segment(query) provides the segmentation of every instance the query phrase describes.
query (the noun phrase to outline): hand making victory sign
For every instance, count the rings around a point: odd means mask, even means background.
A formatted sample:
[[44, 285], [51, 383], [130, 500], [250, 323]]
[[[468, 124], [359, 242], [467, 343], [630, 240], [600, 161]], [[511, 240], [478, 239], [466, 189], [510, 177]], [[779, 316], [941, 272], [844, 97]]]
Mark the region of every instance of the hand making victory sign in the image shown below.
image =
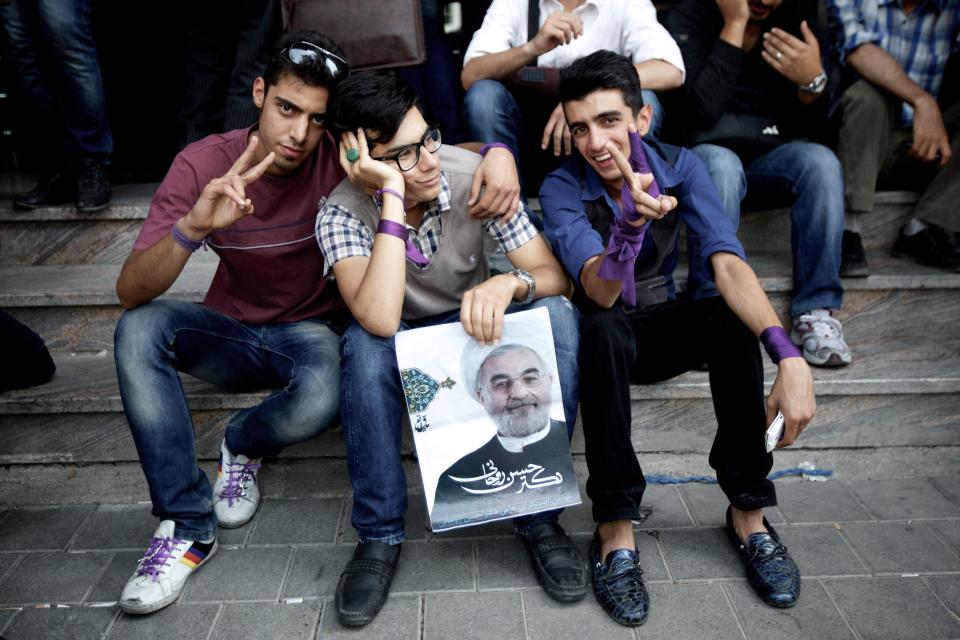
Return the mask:
[[254, 204], [245, 194], [245, 187], [257, 180], [269, 167], [274, 160], [275, 154], [271, 152], [253, 167], [248, 168], [252, 161], [259, 142], [256, 135], [250, 137], [247, 147], [225, 175], [212, 180], [205, 186], [191, 211], [184, 217], [185, 233], [190, 237], [198, 239], [206, 237], [211, 232], [231, 226], [240, 219], [253, 213], [255, 209]]
[[635, 227], [640, 227], [650, 220], [660, 219], [676, 207], [678, 203], [675, 197], [660, 194], [658, 188], [656, 195], [647, 192], [654, 183], [654, 178], [645, 157], [640, 134], [631, 122], [628, 126], [628, 136], [630, 144], [630, 158], [625, 157], [614, 141], [607, 141], [605, 147], [612, 156], [623, 178], [623, 185], [621, 191], [621, 209], [625, 220]]

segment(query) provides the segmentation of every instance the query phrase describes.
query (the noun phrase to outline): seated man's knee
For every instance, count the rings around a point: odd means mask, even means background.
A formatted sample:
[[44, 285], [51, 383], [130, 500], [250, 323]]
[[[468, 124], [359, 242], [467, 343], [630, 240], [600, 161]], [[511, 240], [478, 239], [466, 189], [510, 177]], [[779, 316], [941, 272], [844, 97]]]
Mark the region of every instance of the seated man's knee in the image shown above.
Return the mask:
[[579, 338], [579, 324], [580, 318], [579, 313], [570, 301], [562, 296], [551, 296], [537, 300], [531, 308], [545, 308], [549, 311], [550, 320], [555, 342], [559, 345], [577, 345]]
[[837, 195], [842, 198], [843, 190], [843, 172], [841, 163], [834, 152], [826, 146], [820, 144], [807, 142], [792, 142], [796, 149], [797, 173], [800, 179], [799, 185], [808, 185], [824, 195]]
[[499, 114], [506, 112], [516, 104], [515, 98], [504, 84], [495, 80], [483, 79], [474, 83], [466, 93], [464, 99], [464, 107], [468, 120], [487, 121]]
[[738, 183], [745, 175], [742, 162], [737, 154], [728, 148], [719, 145], [709, 144], [696, 145], [692, 150], [703, 162], [711, 176], [720, 187], [720, 182], [731, 182]]
[[865, 80], [858, 80], [845, 90], [841, 100], [843, 117], [845, 121], [853, 121], [865, 127], [873, 126], [877, 128], [894, 117], [893, 98]]
[[157, 344], [157, 339], [168, 331], [175, 311], [175, 305], [171, 305], [168, 301], [153, 301], [149, 303], [123, 312], [117, 323], [114, 334], [114, 344], [116, 356], [132, 357]]

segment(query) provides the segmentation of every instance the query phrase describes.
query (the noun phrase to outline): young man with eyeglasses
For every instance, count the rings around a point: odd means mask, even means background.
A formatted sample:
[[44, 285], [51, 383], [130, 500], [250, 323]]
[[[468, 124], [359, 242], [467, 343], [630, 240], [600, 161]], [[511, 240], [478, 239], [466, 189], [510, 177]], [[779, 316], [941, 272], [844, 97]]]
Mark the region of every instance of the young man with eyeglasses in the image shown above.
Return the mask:
[[[360, 541], [340, 580], [336, 593], [337, 616], [343, 625], [360, 626], [371, 622], [387, 598], [404, 537], [407, 488], [400, 456], [405, 406], [393, 340], [397, 331], [457, 321], [481, 344], [498, 342], [505, 313], [541, 306], [549, 309], [567, 426], [572, 428], [576, 415], [578, 316], [566, 297], [572, 285], [520, 205], [511, 218], [476, 220], [469, 215], [470, 176], [482, 158], [473, 152], [442, 145], [438, 132], [425, 122], [414, 93], [391, 72], [356, 74], [341, 83], [330, 106], [331, 123], [341, 133], [341, 163], [350, 178], [335, 189], [317, 217], [317, 239], [342, 295], [355, 320], [346, 329], [342, 343], [341, 413], [354, 498], [351, 520]], [[538, 578], [549, 594], [560, 600], [577, 600], [585, 596], [585, 568], [581, 555], [557, 522], [558, 511], [515, 519], [516, 530], [529, 549]], [[492, 277], [484, 253], [484, 240], [494, 240], [515, 269]]]
[[[162, 521], [147, 552], [122, 592], [119, 605], [126, 613], [145, 614], [176, 601], [188, 577], [217, 551], [216, 526], [239, 527], [251, 519], [260, 503], [257, 476], [262, 456], [275, 456], [286, 446], [313, 438], [329, 427], [339, 414], [339, 337], [348, 314], [334, 285], [324, 278], [324, 261], [313, 240], [315, 212], [344, 175], [338, 163], [338, 147], [326, 127], [327, 102], [332, 90], [349, 72], [342, 52], [331, 40], [313, 31], [283, 35], [263, 76], [254, 81], [252, 97], [261, 114], [255, 126], [208, 137], [188, 146], [178, 155], [151, 202], [149, 214], [117, 281], [117, 294], [125, 310], [115, 332], [115, 353], [121, 397], [150, 491], [154, 514]], [[231, 390], [275, 389], [265, 400], [230, 417], [222, 444], [214, 491], [196, 461], [194, 427], [178, 370]], [[202, 305], [158, 298], [176, 281], [192, 253], [202, 246], [216, 252], [221, 261]], [[512, 171], [512, 156], [497, 159]], [[504, 194], [493, 188], [488, 200]]]

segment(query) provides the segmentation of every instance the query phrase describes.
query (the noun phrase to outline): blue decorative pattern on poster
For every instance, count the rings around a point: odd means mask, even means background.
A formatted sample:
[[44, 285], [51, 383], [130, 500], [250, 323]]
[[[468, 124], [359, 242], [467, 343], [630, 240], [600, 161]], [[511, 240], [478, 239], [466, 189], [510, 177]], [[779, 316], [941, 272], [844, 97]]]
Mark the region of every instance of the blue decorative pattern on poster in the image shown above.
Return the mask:
[[433, 531], [442, 531], [574, 505], [581, 502], [570, 453], [548, 311], [542, 308], [505, 316], [503, 335], [498, 345], [482, 345], [466, 334], [458, 322], [401, 332], [396, 335], [396, 352]]

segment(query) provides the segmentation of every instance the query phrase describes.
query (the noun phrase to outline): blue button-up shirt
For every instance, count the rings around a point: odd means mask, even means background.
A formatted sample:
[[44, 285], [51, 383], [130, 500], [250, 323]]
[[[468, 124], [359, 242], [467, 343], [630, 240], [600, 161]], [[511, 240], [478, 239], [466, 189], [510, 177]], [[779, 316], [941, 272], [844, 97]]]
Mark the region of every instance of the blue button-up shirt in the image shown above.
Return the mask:
[[[844, 58], [857, 47], [868, 43], [875, 44], [893, 57], [914, 82], [934, 97], [938, 94], [946, 62], [951, 53], [960, 49], [960, 0], [921, 0], [911, 14], [904, 14], [902, 0], [827, 0], [832, 22], [839, 28], [837, 35], [842, 48], [840, 55]], [[904, 103], [901, 117], [903, 125], [912, 123], [913, 108]]]
[[[700, 261], [711, 272], [708, 259], [716, 252], [729, 252], [745, 260], [745, 254], [730, 220], [725, 213], [717, 190], [702, 162], [687, 149], [643, 141], [644, 149], [653, 174], [662, 193], [668, 192], [678, 199], [678, 207], [667, 215], [679, 215], [686, 226], [694, 255], [690, 256], [691, 261]], [[602, 199], [617, 219], [621, 216], [619, 204], [608, 192], [600, 176], [580, 155], [575, 153], [574, 157], [546, 178], [538, 195], [544, 216], [545, 231], [555, 252], [573, 281], [579, 284], [581, 270], [587, 260], [604, 252], [606, 248], [600, 234], [589, 224], [584, 203]], [[663, 262], [660, 273], [671, 283], [676, 260], [668, 259]], [[643, 262], [652, 250], [652, 233], [645, 236], [638, 262]], [[668, 156], [680, 151], [672, 165], [662, 158], [661, 149]]]

